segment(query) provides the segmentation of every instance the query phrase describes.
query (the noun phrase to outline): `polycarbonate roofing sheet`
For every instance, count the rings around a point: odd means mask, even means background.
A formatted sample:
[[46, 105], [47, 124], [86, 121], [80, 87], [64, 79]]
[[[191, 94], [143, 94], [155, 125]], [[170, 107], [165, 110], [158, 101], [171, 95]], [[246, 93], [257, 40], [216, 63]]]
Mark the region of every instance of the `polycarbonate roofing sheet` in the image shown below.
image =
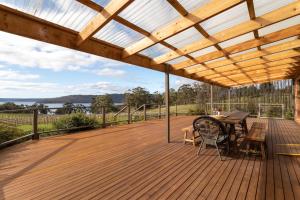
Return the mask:
[[297, 0], [253, 0], [254, 7], [255, 11], [256, 17], [260, 16], [277, 9], [281, 7], [285, 6], [296, 1]]
[[132, 3], [118, 15], [123, 18], [140, 27], [149, 32], [152, 32], [157, 29], [165, 25], [174, 20], [180, 16], [176, 10], [165, 0], [136, 0]]
[[246, 34], [245, 34], [231, 39], [220, 43], [218, 44], [223, 48], [225, 48], [231, 46], [247, 41], [255, 38], [253, 32], [251, 32]]
[[158, 43], [158, 44], [152, 46], [140, 52], [140, 54], [143, 54], [144, 55], [152, 58], [157, 57], [166, 53], [170, 51], [170, 49]]
[[204, 5], [210, 2], [210, 0], [178, 0], [178, 1], [187, 11], [191, 12], [196, 9], [199, 8]]
[[292, 37], [281, 40], [271, 43], [264, 45], [261, 46], [262, 49], [273, 46], [281, 44], [287, 42], [292, 41], [297, 39], [297, 36], [293, 36], [295, 37]]
[[170, 44], [176, 47], [177, 48], [181, 48], [187, 45], [192, 44], [192, 43], [197, 41], [203, 38], [204, 38], [199, 32], [196, 28], [192, 27], [180, 33], [175, 35], [176, 36], [171, 37], [166, 40], [165, 41]]
[[243, 51], [233, 54], [232, 54], [228, 56], [233, 57], [239, 55], [240, 55], [251, 52], [256, 51], [257, 51], [257, 48], [253, 48]]
[[96, 38], [105, 41], [124, 48], [141, 39], [145, 36], [119, 23], [113, 20], [112, 20], [93, 36]]
[[250, 18], [248, 12], [247, 4], [245, 2], [243, 3], [238, 5], [232, 8], [213, 17], [199, 24], [211, 35], [217, 33], [232, 27], [241, 23], [249, 20]]
[[180, 57], [179, 57], [170, 61], [166, 62], [169, 64], [175, 64], [188, 60], [186, 57], [182, 56]]
[[97, 14], [97, 12], [82, 4], [74, 0], [59, 0], [55, 1], [51, 0], [20, 0], [16, 1], [8, 0], [0, 0], [0, 3], [21, 11], [26, 13], [62, 26], [72, 29], [76, 31], [81, 31], [86, 24]]
[[210, 47], [205, 48], [194, 52], [189, 54], [189, 55], [193, 57], [197, 57], [213, 52], [218, 50], [213, 46], [210, 46]]
[[102, 6], [103, 7], [107, 6], [107, 4], [111, 1], [109, 0], [91, 0], [94, 2]]
[[300, 20], [300, 15], [293, 17], [271, 25], [258, 30], [259, 36], [263, 36], [267, 34], [281, 30], [295, 25], [299, 24]]

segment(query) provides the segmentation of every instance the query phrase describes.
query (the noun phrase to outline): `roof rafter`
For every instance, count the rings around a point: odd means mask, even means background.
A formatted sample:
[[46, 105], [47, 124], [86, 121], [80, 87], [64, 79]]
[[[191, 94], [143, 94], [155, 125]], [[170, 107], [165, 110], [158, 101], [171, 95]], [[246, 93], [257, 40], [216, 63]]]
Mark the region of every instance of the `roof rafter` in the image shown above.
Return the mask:
[[[177, 1], [179, 0], [168, 0], [168, 1], [171, 5], [172, 6], [183, 16], [185, 16], [189, 14], [189, 12]], [[198, 24], [193, 25], [193, 26], [200, 34], [206, 38], [210, 38], [210, 35]], [[214, 45], [217, 49], [221, 51], [226, 55], [226, 51], [225, 53], [222, 48], [217, 44], [214, 44]], [[187, 58], [191, 59], [189, 60], [193, 60], [195, 59], [191, 56]], [[221, 73], [215, 72], [218, 73], [219, 75], [223, 75]], [[178, 49], [173, 49], [173, 51], [175, 51]], [[230, 81], [234, 81], [234, 82], [236, 81], [232, 80]], [[207, 68], [208, 70], [208, 67]], [[250, 80], [250, 77], [249, 78]]]
[[78, 34], [77, 45], [80, 45], [85, 41], [92, 36], [109, 22], [119, 13], [134, 1], [132, 0], [111, 0], [105, 8], [100, 12], [86, 25], [82, 31]]
[[197, 9], [193, 12], [185, 16], [178, 19], [164, 27], [151, 33], [149, 37], [144, 38], [137, 42], [126, 48], [123, 53], [123, 57], [127, 57], [139, 52], [157, 43], [162, 40], [164, 40], [193, 26], [196, 24], [222, 12], [244, 1], [245, 0], [214, 0]]
[[300, 2], [298, 1], [285, 6], [278, 9], [256, 18], [255, 20], [250, 20], [246, 22], [242, 23], [223, 31], [217, 33], [211, 36], [214, 42], [211, 40], [206, 38], [202, 39], [197, 42], [193, 43], [175, 51], [173, 51], [157, 57], [153, 59], [153, 64], [158, 64], [163, 63], [176, 58], [193, 52], [207, 47], [212, 46], [216, 43], [222, 42], [247, 33], [264, 27], [272, 24], [292, 17], [300, 14]]
[[[278, 41], [284, 39], [294, 36], [295, 36], [300, 34], [300, 25], [296, 25], [291, 27], [265, 35], [256, 39], [249, 40], [232, 46], [228, 47], [224, 49], [228, 54], [233, 54], [237, 53], [263, 45]], [[219, 58], [224, 57], [224, 53], [220, 51], [216, 51], [194, 58], [194, 60], [190, 60], [171, 65], [173, 69], [181, 69], [192, 66], [193, 65], [205, 62]]]
[[[123, 59], [121, 55], [122, 55], [123, 48], [118, 48], [114, 46], [94, 38], [90, 38], [80, 46], [76, 46], [76, 40], [78, 32], [72, 30], [52, 23], [3, 5], [0, 5], [0, 30], [10, 33], [41, 41], [52, 44], [76, 50], [112, 59], [158, 71], [165, 72], [168, 66], [164, 64], [155, 66], [151, 66], [151, 59], [145, 56], [139, 55], [134, 55], [129, 58]], [[223, 85], [211, 81], [204, 78], [199, 78], [195, 76], [189, 75], [184, 72], [180, 70], [176, 72], [169, 72], [172, 74], [196, 80], [201, 81], [208, 82], [212, 84], [223, 86]]]

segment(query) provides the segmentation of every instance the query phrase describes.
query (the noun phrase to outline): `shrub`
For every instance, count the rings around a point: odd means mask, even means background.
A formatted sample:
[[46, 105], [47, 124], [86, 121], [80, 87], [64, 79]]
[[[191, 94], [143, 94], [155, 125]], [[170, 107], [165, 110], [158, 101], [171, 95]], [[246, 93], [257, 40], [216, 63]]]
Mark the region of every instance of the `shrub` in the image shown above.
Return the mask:
[[199, 108], [200, 107], [195, 107], [197, 108], [190, 108], [188, 111], [188, 115], [205, 115], [205, 111], [204, 110]]
[[24, 135], [25, 134], [22, 130], [18, 129], [15, 127], [11, 127], [4, 124], [0, 124], [0, 144], [2, 143], [10, 140], [15, 139]]
[[94, 128], [98, 126], [99, 124], [96, 118], [87, 116], [83, 113], [75, 113], [59, 118], [58, 120], [54, 122], [54, 125], [56, 129], [67, 129], [80, 128], [85, 129], [90, 128]]

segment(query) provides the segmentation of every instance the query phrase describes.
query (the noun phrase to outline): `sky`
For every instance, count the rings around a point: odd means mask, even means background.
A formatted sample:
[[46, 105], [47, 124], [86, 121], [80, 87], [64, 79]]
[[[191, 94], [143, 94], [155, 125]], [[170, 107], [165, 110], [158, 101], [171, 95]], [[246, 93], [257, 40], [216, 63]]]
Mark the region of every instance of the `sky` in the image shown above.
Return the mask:
[[[54, 97], [75, 94], [94, 94], [117, 93], [122, 93], [127, 90], [139, 86], [143, 87], [152, 92], [157, 91], [164, 92], [164, 74], [159, 72], [93, 55], [45, 43], [11, 34], [0, 32], [0, 98], [37, 98]], [[175, 88], [184, 83], [191, 83], [194, 81], [176, 76], [170, 76], [170, 86]]]

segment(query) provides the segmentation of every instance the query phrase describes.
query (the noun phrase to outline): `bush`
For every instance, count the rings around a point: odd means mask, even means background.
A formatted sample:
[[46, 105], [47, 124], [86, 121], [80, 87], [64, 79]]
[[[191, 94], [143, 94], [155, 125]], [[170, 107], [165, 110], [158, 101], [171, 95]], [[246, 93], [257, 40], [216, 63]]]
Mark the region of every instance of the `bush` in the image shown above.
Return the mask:
[[204, 110], [199, 108], [200, 107], [198, 107], [194, 108], [195, 109], [191, 108], [189, 109], [187, 114], [190, 115], [205, 115], [205, 111]]
[[22, 130], [18, 129], [15, 127], [8, 127], [7, 125], [1, 124], [0, 125], [0, 144], [7, 141], [14, 139], [15, 139], [24, 135], [25, 134]]
[[75, 113], [59, 118], [58, 120], [54, 122], [54, 125], [56, 129], [68, 129], [79, 128], [81, 127], [82, 129], [93, 128], [97, 127], [99, 124], [96, 118], [87, 116], [83, 113]]

